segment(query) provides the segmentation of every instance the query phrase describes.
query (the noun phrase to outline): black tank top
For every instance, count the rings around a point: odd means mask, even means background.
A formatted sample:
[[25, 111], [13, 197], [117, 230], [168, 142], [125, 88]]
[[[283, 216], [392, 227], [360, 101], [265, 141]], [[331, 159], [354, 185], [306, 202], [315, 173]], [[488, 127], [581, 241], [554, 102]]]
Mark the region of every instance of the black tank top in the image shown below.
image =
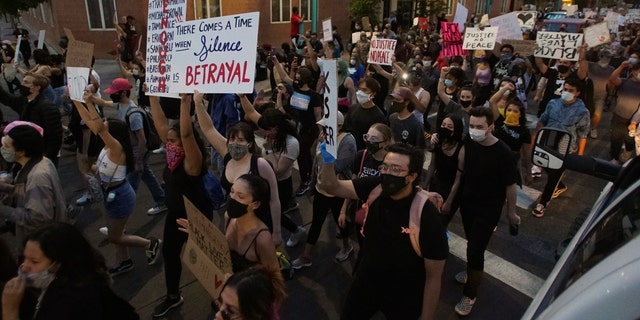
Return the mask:
[[199, 176], [189, 176], [184, 169], [184, 163], [181, 163], [172, 173], [166, 166], [163, 173], [163, 178], [165, 182], [166, 190], [165, 192], [166, 198], [165, 202], [170, 212], [174, 213], [176, 216], [186, 218], [186, 211], [184, 203], [183, 196], [186, 196], [207, 218], [212, 219], [213, 213], [213, 206], [207, 196], [203, 181], [204, 175], [207, 173], [203, 171]]
[[439, 145], [434, 149], [435, 157], [436, 170], [429, 190], [436, 192], [442, 195], [445, 200], [447, 198], [454, 183], [458, 167], [458, 154], [463, 144], [459, 142], [452, 156], [446, 155], [442, 150], [442, 145]]
[[[267, 229], [262, 229], [258, 230], [253, 239], [249, 245], [245, 250], [243, 254], [239, 254], [236, 250], [230, 250], [230, 254], [231, 258], [233, 272], [236, 273], [247, 269], [259, 263], [261, 261], [252, 261], [246, 258], [246, 255], [251, 248], [253, 247], [257, 257], [259, 258], [257, 251], [256, 242], [258, 235], [264, 231], [270, 231]], [[226, 226], [228, 227], [229, 222]]]

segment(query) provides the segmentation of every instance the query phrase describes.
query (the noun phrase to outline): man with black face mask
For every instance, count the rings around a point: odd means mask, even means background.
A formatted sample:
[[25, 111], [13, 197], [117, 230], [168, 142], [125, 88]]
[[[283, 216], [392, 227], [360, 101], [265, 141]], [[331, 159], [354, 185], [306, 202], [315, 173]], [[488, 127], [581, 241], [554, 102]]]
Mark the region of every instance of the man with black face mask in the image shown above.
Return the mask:
[[[429, 200], [425, 202], [420, 213], [420, 218], [415, 220], [416, 225], [409, 227], [414, 199], [418, 197], [417, 185], [424, 161], [424, 154], [422, 150], [403, 144], [395, 144], [390, 146], [381, 166], [379, 177], [368, 177], [351, 180], [338, 180], [334, 171], [335, 159], [321, 145], [321, 151], [324, 163], [322, 168], [319, 188], [337, 197], [366, 200], [368, 204], [368, 212], [362, 232], [365, 237], [354, 279], [348, 292], [341, 317], [343, 319], [369, 319], [379, 310], [389, 319], [434, 319], [439, 297], [443, 267], [449, 251], [445, 231], [435, 205]], [[414, 249], [411, 241], [416, 241], [420, 249], [420, 256]]]
[[44, 139], [44, 155], [52, 161], [57, 166], [58, 160], [58, 156], [62, 143], [62, 132], [63, 134], [60, 112], [57, 107], [42, 94], [44, 90], [48, 85], [49, 81], [46, 77], [32, 73], [27, 73], [20, 84], [20, 96], [13, 96], [0, 87], [0, 103], [8, 106], [19, 114], [20, 120], [32, 122], [38, 125], [44, 129], [43, 137]]
[[390, 126], [393, 133], [393, 137], [396, 142], [406, 143], [413, 146], [421, 148], [425, 148], [425, 143], [423, 126], [412, 113], [415, 105], [420, 103], [419, 102], [409, 88], [403, 87], [398, 87], [394, 92], [389, 95], [393, 98], [391, 112], [389, 119]]

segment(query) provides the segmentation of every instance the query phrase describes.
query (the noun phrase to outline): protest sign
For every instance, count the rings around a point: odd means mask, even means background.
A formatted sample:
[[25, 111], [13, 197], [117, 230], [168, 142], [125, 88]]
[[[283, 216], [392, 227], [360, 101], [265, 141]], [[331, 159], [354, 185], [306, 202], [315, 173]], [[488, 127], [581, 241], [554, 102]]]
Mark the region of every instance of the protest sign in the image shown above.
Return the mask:
[[453, 21], [458, 24], [460, 32], [464, 32], [465, 24], [467, 19], [468, 13], [468, 9], [464, 6], [458, 2], [456, 2], [456, 10]]
[[323, 39], [326, 43], [327, 42], [333, 41], [332, 28], [332, 22], [331, 18], [329, 18], [322, 21], [322, 25]]
[[69, 41], [74, 40], [75, 40], [75, 39], [71, 30], [65, 27], [63, 27], [63, 29]]
[[520, 40], [510, 39], [506, 39], [502, 41], [502, 45], [509, 44], [514, 47], [514, 53], [518, 53], [521, 56], [526, 56], [533, 55], [537, 45], [535, 40]]
[[461, 48], [463, 44], [461, 35], [458, 24], [453, 22], [441, 22], [441, 32], [443, 41], [442, 46], [442, 52], [444, 56], [450, 57], [457, 56], [466, 55], [466, 51]]
[[369, 63], [384, 65], [392, 65], [391, 59], [394, 54], [396, 43], [396, 39], [388, 39], [380, 38], [378, 39], [372, 39], [370, 43], [370, 48], [367, 61]]
[[618, 13], [610, 11], [611, 12], [608, 12], [606, 17], [605, 20], [607, 23], [609, 30], [613, 33], [618, 33], [619, 26], [620, 22], [620, 16]]
[[419, 29], [424, 30], [428, 30], [429, 26], [429, 21], [427, 17], [419, 17], [418, 20], [417, 25]]
[[573, 16], [578, 10], [578, 5], [562, 5], [562, 10], [566, 11], [567, 17]]
[[161, 0], [149, 0], [148, 5], [148, 12], [146, 62], [146, 74], [145, 79], [147, 83], [148, 91], [147, 95], [178, 97], [176, 94], [170, 94], [173, 84], [178, 81], [173, 70], [174, 68], [173, 64], [175, 47], [173, 41], [176, 36], [176, 27], [178, 23], [185, 20], [187, 7], [186, 0], [165, 1]]
[[461, 47], [465, 50], [493, 50], [497, 37], [498, 27], [474, 28], [470, 27], [466, 29], [464, 38], [463, 47]]
[[43, 49], [44, 45], [45, 37], [45, 30], [39, 30], [38, 40], [38, 44], [37, 49]]
[[256, 54], [259, 19], [259, 12], [250, 13], [183, 22], [175, 25], [175, 36], [172, 43], [173, 49], [172, 71], [173, 75], [169, 92], [174, 93], [190, 93], [196, 90], [205, 93], [253, 93], [256, 67]]
[[501, 40], [506, 39], [512, 39], [523, 40], [522, 33], [516, 12], [512, 12], [490, 19], [491, 26], [500, 28], [498, 30], [497, 42], [501, 42]]
[[325, 79], [325, 85], [324, 89], [322, 130], [325, 134], [326, 149], [331, 154], [337, 159], [337, 150], [338, 142], [337, 137], [338, 133], [337, 122], [338, 102], [337, 89], [338, 91], [337, 80], [337, 64], [336, 60], [325, 60], [322, 65], [321, 72]]
[[83, 95], [85, 89], [89, 83], [90, 68], [86, 67], [72, 67], [66, 66], [67, 84], [69, 92], [69, 97], [75, 101], [84, 102]]
[[206, 289], [213, 299], [217, 299], [222, 289], [225, 280], [225, 274], [232, 274], [232, 267], [229, 247], [225, 235], [190, 202], [187, 197], [183, 196], [187, 217], [189, 221], [189, 225], [188, 229], [189, 233], [188, 239], [182, 255], [182, 260], [196, 278]]
[[536, 57], [577, 61], [579, 58], [578, 51], [578, 47], [582, 44], [584, 35], [582, 34], [559, 32], [538, 32], [536, 40], [537, 47], [534, 53], [535, 58]]
[[531, 30], [535, 27], [537, 12], [533, 11], [517, 11], [517, 17], [520, 28], [523, 28]]
[[66, 66], [77, 67], [85, 67], [90, 68], [93, 56], [94, 44], [92, 43], [84, 42], [76, 40], [70, 40], [68, 44], [67, 52], [66, 57]]
[[584, 32], [584, 40], [586, 44], [587, 44], [589, 48], [611, 42], [610, 34], [607, 22], [603, 22], [591, 26], [584, 29], [583, 34]]
[[368, 31], [372, 31], [371, 24], [369, 18], [370, 17], [364, 16], [366, 17], [362, 17], [361, 22], [362, 20], [362, 30]]
[[15, 62], [19, 62], [20, 47], [21, 45], [22, 39], [22, 35], [18, 35], [15, 51], [14, 60]]

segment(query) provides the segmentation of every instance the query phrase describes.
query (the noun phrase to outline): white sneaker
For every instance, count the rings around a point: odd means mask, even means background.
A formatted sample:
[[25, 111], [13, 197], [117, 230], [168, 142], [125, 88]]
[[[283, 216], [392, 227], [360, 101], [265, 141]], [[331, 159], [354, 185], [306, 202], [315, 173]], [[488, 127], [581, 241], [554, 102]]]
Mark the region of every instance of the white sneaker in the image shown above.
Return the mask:
[[166, 205], [162, 205], [160, 206], [156, 206], [151, 208], [147, 211], [147, 215], [151, 215], [152, 216], [157, 215], [164, 212], [168, 210], [167, 206]]
[[162, 154], [166, 152], [166, 148], [163, 144], [163, 146], [160, 146], [159, 148], [152, 151], [153, 154]]
[[598, 137], [598, 133], [597, 129], [591, 129], [589, 134], [590, 138], [595, 139], [599, 138]]
[[109, 231], [108, 227], [104, 226], [106, 227], [103, 227], [99, 228], [99, 232], [106, 236], [108, 236]]
[[472, 299], [468, 297], [464, 296], [462, 298], [455, 307], [455, 311], [458, 315], [463, 316], [467, 316], [471, 311], [476, 300], [476, 298]]
[[297, 245], [300, 241], [306, 234], [307, 232], [305, 228], [299, 226], [295, 232], [291, 234], [286, 244], [287, 247], [293, 247]]
[[353, 246], [351, 245], [347, 246], [349, 247], [344, 247], [335, 255], [335, 259], [340, 262], [342, 262], [348, 260], [351, 252], [353, 251]]
[[86, 192], [81, 196], [81, 197], [76, 200], [76, 205], [81, 206], [91, 203], [92, 199], [90, 195]]

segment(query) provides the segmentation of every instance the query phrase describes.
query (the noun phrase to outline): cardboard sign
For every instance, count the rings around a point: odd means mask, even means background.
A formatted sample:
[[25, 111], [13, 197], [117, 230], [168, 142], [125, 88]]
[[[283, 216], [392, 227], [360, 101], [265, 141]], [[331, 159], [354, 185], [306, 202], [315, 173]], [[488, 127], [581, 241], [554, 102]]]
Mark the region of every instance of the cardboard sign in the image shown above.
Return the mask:
[[225, 275], [232, 273], [232, 269], [230, 253], [227, 240], [224, 234], [193, 205], [187, 198], [183, 196], [186, 211], [189, 222], [189, 236], [182, 255], [182, 261], [189, 269], [211, 296], [212, 298], [217, 299], [223, 287]]
[[329, 18], [322, 21], [322, 25], [323, 39], [325, 42], [329, 42], [333, 41], [332, 28], [332, 22], [331, 18]]
[[45, 37], [45, 30], [39, 30], [38, 40], [38, 44], [37, 49], [43, 49], [44, 45]]
[[74, 40], [75, 40], [75, 36], [74, 38], [73, 34], [71, 30], [65, 27], [63, 27], [63, 31], [64, 29], [65, 34], [69, 40], [69, 41]]
[[259, 19], [259, 12], [250, 13], [183, 22], [175, 26], [175, 37], [172, 42], [173, 50], [172, 72], [173, 76], [168, 92], [177, 93], [190, 93], [196, 90], [205, 93], [252, 93], [254, 89], [254, 80], [256, 68], [256, 54]]
[[458, 2], [456, 2], [456, 10], [454, 18], [454, 23], [457, 23], [459, 27], [460, 32], [463, 32], [465, 29], [465, 24], [467, 20], [468, 14], [468, 9], [464, 6]]
[[578, 10], [578, 5], [562, 5], [562, 10], [566, 11], [568, 17], [574, 15]]
[[84, 67], [66, 67], [67, 80], [67, 84], [70, 98], [75, 101], [84, 102], [83, 96], [85, 87], [89, 84], [90, 76], [90, 68]]
[[148, 5], [146, 60], [146, 74], [145, 79], [148, 89], [147, 95], [156, 96], [166, 96], [178, 98], [179, 96], [175, 94], [170, 94], [172, 85], [178, 80], [174, 74], [174, 68], [173, 64], [175, 47], [173, 41], [177, 34], [176, 25], [185, 20], [187, 9], [186, 0], [165, 1], [161, 0], [149, 0]]
[[587, 44], [589, 48], [608, 43], [611, 41], [610, 33], [607, 22], [603, 22], [591, 26], [584, 29], [583, 34], [584, 32], [584, 40], [586, 44]]
[[84, 67], [91, 68], [91, 64], [93, 56], [94, 44], [92, 43], [84, 42], [76, 40], [70, 40], [68, 45], [65, 66], [78, 67]]
[[534, 57], [569, 60], [572, 61], [576, 61], [579, 59], [578, 48], [583, 42], [583, 34], [554, 32], [538, 32], [536, 40], [537, 47], [534, 53]]
[[361, 20], [362, 24], [362, 30], [368, 31], [372, 31], [371, 24], [369, 19], [370, 18], [365, 16], [364, 18], [363, 16]]
[[482, 29], [478, 28], [470, 28], [472, 27], [466, 29], [464, 38], [463, 47], [464, 50], [493, 50], [497, 37], [498, 27], [487, 27]]
[[429, 28], [429, 19], [426, 17], [419, 17], [418, 20], [417, 25], [419, 29], [424, 30], [428, 30]]
[[392, 65], [391, 59], [394, 54], [396, 46], [396, 39], [385, 39], [381, 38], [379, 39], [372, 39], [370, 43], [370, 48], [367, 61], [369, 63], [384, 65]]
[[325, 139], [327, 151], [337, 159], [337, 153], [338, 143], [337, 138], [338, 134], [337, 119], [338, 106], [337, 65], [336, 60], [325, 60], [322, 65], [321, 70], [321, 74], [325, 77], [325, 81], [323, 105], [323, 117], [325, 122], [322, 130], [325, 134]]
[[442, 46], [442, 54], [447, 57], [459, 56], [466, 55], [466, 51], [461, 48], [463, 44], [462, 37], [458, 24], [454, 22], [441, 22], [441, 32], [443, 41]]
[[520, 28], [520, 24], [518, 21], [518, 15], [515, 11], [510, 13], [506, 14], [490, 19], [490, 24], [494, 27], [498, 27], [498, 33], [497, 42], [500, 42], [504, 39], [512, 39], [521, 40], [523, 39], [522, 32]]
[[518, 53], [522, 56], [526, 56], [533, 55], [537, 47], [536, 41], [534, 40], [520, 40], [510, 39], [506, 39], [502, 41], [503, 46], [505, 44], [509, 44], [513, 46], [514, 48], [514, 53]]
[[518, 22], [521, 28], [532, 30], [535, 26], [536, 19], [537, 13], [536, 11], [516, 11]]

